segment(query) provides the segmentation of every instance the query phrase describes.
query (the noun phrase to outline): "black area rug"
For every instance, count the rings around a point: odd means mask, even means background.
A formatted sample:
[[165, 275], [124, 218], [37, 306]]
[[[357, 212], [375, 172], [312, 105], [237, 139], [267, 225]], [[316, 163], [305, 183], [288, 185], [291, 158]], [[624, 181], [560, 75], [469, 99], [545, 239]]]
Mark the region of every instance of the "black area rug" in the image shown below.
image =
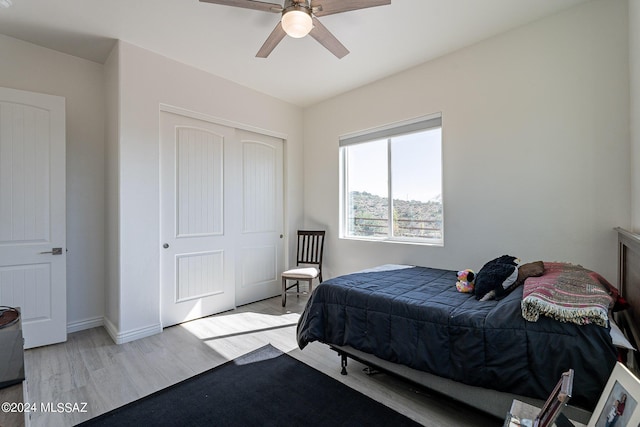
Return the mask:
[[268, 345], [229, 362], [85, 422], [80, 426], [395, 426], [418, 426], [416, 422], [303, 363], [271, 346]]

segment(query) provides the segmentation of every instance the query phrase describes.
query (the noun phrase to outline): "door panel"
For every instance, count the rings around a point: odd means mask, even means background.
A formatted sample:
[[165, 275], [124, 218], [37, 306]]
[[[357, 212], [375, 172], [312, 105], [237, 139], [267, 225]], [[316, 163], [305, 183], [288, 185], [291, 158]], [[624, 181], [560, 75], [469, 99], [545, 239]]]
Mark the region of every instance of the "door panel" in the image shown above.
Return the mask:
[[0, 100], [0, 158], [2, 163], [0, 170], [0, 244], [15, 244], [41, 242], [47, 242], [51, 239], [49, 223], [50, 211], [49, 207], [50, 197], [48, 185], [49, 177], [49, 139], [48, 130], [49, 112], [40, 108]]
[[180, 127], [176, 129], [177, 163], [177, 233], [178, 238], [221, 235], [223, 231], [223, 174], [224, 168], [223, 147], [224, 137], [210, 132], [205, 129], [198, 129], [186, 127]]
[[277, 223], [276, 205], [278, 196], [277, 191], [277, 178], [276, 147], [264, 143], [248, 140], [242, 142], [242, 150], [243, 160], [242, 167], [243, 175], [242, 179], [243, 209], [243, 233], [273, 232], [280, 228]]
[[161, 112], [161, 241], [163, 245], [161, 256], [161, 311], [163, 328], [169, 326], [233, 308], [235, 303], [234, 280], [234, 256], [233, 239], [225, 230], [229, 225], [225, 196], [224, 185], [231, 173], [225, 165], [230, 152], [226, 149], [235, 134], [233, 129], [172, 113]]
[[244, 288], [261, 284], [268, 281], [279, 280], [277, 267], [278, 261], [278, 253], [276, 245], [260, 247], [244, 247], [241, 253], [242, 264], [241, 279], [240, 286]]
[[[0, 88], [0, 305], [21, 307], [25, 344], [27, 348], [66, 341], [66, 286], [65, 151], [65, 98], [4, 88]], [[61, 248], [54, 254], [53, 247]]]
[[178, 303], [199, 298], [203, 298], [220, 294], [224, 292], [224, 282], [223, 271], [224, 251], [221, 250], [213, 252], [190, 254], [182, 254], [176, 257], [177, 263], [177, 272], [178, 282], [176, 300]]
[[283, 140], [247, 131], [238, 131], [239, 143], [242, 152], [240, 158], [242, 204], [239, 208], [242, 213], [242, 229], [238, 237], [238, 276], [236, 280], [236, 303], [240, 305], [280, 294], [281, 289], [279, 274], [283, 269], [283, 242], [282, 238], [283, 222]]

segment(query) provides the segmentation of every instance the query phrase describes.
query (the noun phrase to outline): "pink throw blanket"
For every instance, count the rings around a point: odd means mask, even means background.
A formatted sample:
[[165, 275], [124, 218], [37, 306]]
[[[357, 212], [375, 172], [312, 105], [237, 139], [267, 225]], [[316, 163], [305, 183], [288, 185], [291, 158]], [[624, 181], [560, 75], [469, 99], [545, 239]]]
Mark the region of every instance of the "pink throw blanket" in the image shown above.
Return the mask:
[[522, 305], [521, 303], [523, 317], [529, 321], [536, 322], [541, 314], [565, 322], [570, 322], [578, 324], [586, 324], [593, 323], [604, 327], [608, 327], [608, 311], [613, 301], [609, 293], [611, 285], [597, 273], [572, 264], [562, 263], [544, 262], [545, 272], [542, 276], [527, 278], [524, 284]]

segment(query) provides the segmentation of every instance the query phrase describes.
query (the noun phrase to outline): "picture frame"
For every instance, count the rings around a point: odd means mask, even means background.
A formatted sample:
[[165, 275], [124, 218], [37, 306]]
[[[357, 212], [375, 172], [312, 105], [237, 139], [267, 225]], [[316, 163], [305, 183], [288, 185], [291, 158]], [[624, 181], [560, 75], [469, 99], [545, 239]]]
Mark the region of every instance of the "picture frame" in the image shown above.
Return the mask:
[[[562, 410], [567, 404], [571, 397], [573, 388], [574, 370], [570, 369], [561, 375], [560, 379], [552, 391], [542, 408], [537, 407], [515, 399], [512, 403], [510, 410], [507, 414], [503, 427], [551, 427], [558, 418]], [[566, 425], [558, 422], [556, 426]]]
[[550, 395], [539, 413], [534, 420], [533, 427], [551, 427], [562, 410], [567, 404], [572, 395], [574, 372], [573, 368], [568, 370], [569, 371], [563, 373], [560, 379]]
[[640, 423], [640, 381], [624, 364], [617, 362], [611, 374], [589, 421], [588, 427], [623, 427], [630, 426], [637, 427]]

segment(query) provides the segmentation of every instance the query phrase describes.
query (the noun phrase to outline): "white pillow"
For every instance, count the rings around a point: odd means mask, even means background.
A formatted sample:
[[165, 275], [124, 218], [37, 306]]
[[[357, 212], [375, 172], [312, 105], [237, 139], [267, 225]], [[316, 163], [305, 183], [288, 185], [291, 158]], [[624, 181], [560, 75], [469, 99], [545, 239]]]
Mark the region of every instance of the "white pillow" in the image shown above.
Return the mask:
[[617, 347], [623, 348], [636, 351], [636, 350], [624, 335], [617, 324], [610, 318], [610, 333], [612, 340], [613, 344]]

